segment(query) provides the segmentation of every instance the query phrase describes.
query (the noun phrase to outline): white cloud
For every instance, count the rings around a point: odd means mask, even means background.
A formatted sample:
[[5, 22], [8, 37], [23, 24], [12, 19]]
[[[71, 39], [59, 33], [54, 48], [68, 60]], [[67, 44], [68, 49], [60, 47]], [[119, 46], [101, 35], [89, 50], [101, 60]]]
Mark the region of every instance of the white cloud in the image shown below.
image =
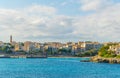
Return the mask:
[[50, 7], [46, 6], [34, 5], [33, 6], [25, 8], [25, 12], [28, 11], [28, 13], [33, 13], [33, 12], [41, 14], [48, 14], [46, 15], [51, 14], [52, 14], [56, 13], [56, 9], [53, 7], [52, 7], [48, 6]]
[[112, 1], [110, 0], [80, 0], [81, 5], [82, 5], [80, 9], [84, 11], [94, 11], [105, 8], [106, 7], [111, 5], [112, 3]]
[[95, 13], [90, 15], [84, 16], [80, 16], [76, 17], [72, 16], [58, 15], [57, 12], [56, 8], [52, 7], [36, 5], [29, 7], [22, 9], [15, 9], [17, 10], [11, 9], [0, 9], [0, 32], [1, 40], [4, 40], [10, 37], [8, 36], [12, 34], [14, 35], [16, 41], [23, 40], [40, 40], [44, 41], [45, 40], [50, 41], [48, 40], [57, 41], [57, 40], [62, 41], [66, 40], [68, 41], [73, 40], [71, 41], [78, 40], [98, 40], [102, 41], [109, 40], [119, 40], [120, 36], [119, 37], [120, 30], [119, 32], [120, 26], [120, 10], [119, 12], [120, 3], [118, 3], [111, 6], [107, 7], [102, 10], [98, 11]]
[[[119, 11], [120, 7], [120, 3], [116, 3], [118, 4], [115, 4], [104, 9], [100, 11], [98, 11], [95, 13], [94, 14], [83, 17], [80, 17], [83, 19], [79, 19], [79, 23], [77, 20], [76, 25], [78, 28], [76, 29], [81, 28], [81, 30], [83, 31], [79, 32], [79, 30], [77, 30], [79, 35], [79, 33], [85, 33], [86, 33], [92, 36], [93, 39], [98, 39], [96, 40], [100, 39], [104, 41], [107, 40], [114, 40], [112, 41], [116, 40], [117, 41], [118, 39], [118, 42], [120, 37], [119, 35], [120, 31], [118, 31], [120, 27], [119, 28], [120, 24], [119, 22], [120, 20], [120, 9]], [[81, 24], [81, 27], [80, 26]]]

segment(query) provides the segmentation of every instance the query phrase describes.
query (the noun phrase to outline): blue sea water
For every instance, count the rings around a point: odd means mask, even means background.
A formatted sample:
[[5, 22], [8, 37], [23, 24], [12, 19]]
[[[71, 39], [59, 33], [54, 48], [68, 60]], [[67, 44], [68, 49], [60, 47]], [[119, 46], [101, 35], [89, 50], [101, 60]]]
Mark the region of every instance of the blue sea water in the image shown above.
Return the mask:
[[87, 58], [48, 58], [46, 59], [0, 59], [0, 78], [120, 78], [120, 65], [118, 64], [112, 64], [100, 63], [84, 62], [80, 62], [80, 60], [85, 59]]

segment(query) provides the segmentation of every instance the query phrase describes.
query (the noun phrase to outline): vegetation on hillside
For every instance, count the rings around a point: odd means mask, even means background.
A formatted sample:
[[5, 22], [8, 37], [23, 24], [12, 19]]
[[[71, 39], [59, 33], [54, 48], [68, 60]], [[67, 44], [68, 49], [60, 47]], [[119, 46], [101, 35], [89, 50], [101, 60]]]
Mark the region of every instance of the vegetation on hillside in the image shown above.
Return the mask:
[[105, 46], [104, 46], [99, 50], [98, 55], [102, 57], [108, 58], [112, 58], [115, 57], [120, 58], [120, 55], [116, 55], [114, 51], [110, 51], [109, 48], [111, 45], [118, 45], [115, 43], [113, 44], [109, 44]]
[[94, 49], [90, 49], [92, 50], [86, 50], [88, 51], [78, 53], [76, 56], [83, 57], [87, 57], [94, 56], [98, 54], [98, 50]]

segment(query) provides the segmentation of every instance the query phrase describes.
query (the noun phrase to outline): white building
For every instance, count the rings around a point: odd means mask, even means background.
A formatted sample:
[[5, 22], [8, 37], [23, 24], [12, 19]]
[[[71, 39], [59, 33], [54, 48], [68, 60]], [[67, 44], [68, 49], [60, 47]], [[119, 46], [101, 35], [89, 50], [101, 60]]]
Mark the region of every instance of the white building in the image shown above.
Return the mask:
[[116, 53], [114, 54], [120, 55], [120, 44], [118, 45], [113, 45], [109, 47], [109, 51], [112, 51]]

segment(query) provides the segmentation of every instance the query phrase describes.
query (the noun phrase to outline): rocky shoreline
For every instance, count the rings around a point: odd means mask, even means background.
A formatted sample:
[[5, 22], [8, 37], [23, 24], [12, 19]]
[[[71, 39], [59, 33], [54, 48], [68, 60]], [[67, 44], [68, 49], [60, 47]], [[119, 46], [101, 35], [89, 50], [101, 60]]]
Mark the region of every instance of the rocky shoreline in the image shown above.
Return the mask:
[[91, 58], [91, 62], [104, 63], [119, 64], [120, 64], [120, 59], [118, 58], [106, 58], [98, 56], [95, 56]]

